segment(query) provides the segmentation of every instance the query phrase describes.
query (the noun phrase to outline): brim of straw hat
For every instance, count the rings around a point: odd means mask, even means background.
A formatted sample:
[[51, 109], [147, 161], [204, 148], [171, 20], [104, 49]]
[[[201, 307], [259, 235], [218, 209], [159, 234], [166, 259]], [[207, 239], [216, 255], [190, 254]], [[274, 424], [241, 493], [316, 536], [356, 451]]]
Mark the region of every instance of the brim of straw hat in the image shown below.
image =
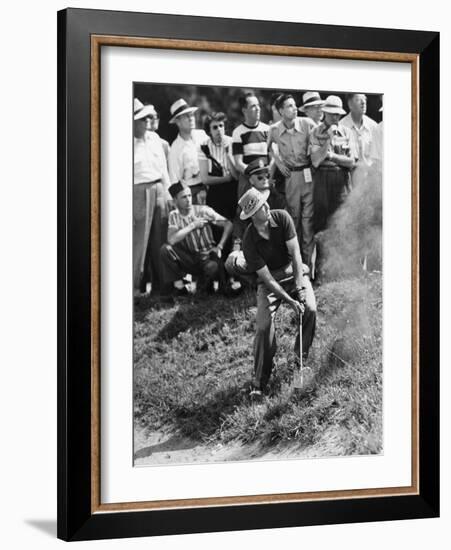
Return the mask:
[[323, 100], [318, 99], [307, 103], [307, 104], [302, 105], [298, 110], [300, 112], [305, 112], [305, 108], [312, 107], [310, 106], [322, 105], [326, 102]]
[[156, 112], [155, 107], [152, 105], [145, 105], [141, 110], [137, 111], [134, 115], [134, 120], [138, 120], [143, 118], [151, 114], [155, 116]]
[[174, 116], [170, 119], [169, 123], [174, 123], [177, 118], [185, 114], [197, 111], [198, 109], [198, 107], [187, 107], [187, 108], [181, 111]]
[[339, 107], [331, 106], [323, 106], [322, 109], [323, 112], [325, 112], [333, 114], [341, 114], [345, 115], [347, 113], [346, 112], [343, 108]]
[[256, 213], [260, 208], [267, 200], [269, 196], [270, 192], [269, 190], [264, 190], [266, 191], [259, 191], [260, 195], [259, 201], [257, 202], [255, 206], [250, 212], [246, 213], [242, 210], [240, 214], [240, 219], [243, 220], [249, 219], [252, 215]]

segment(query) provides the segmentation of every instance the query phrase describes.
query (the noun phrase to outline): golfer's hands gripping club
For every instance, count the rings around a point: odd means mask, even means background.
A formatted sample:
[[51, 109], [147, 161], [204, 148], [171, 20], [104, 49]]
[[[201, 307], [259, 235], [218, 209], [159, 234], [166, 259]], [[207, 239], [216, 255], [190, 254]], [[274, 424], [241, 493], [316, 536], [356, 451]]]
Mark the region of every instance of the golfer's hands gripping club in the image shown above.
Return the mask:
[[301, 303], [296, 299], [292, 299], [289, 303], [290, 307], [292, 308], [298, 318], [299, 316], [299, 315], [303, 314], [305, 309], [305, 305], [302, 303]]
[[300, 307], [301, 308], [296, 308], [295, 312], [299, 314], [299, 313], [304, 314], [305, 310], [306, 296], [306, 291], [305, 287], [300, 288], [296, 289], [294, 297], [296, 302]]

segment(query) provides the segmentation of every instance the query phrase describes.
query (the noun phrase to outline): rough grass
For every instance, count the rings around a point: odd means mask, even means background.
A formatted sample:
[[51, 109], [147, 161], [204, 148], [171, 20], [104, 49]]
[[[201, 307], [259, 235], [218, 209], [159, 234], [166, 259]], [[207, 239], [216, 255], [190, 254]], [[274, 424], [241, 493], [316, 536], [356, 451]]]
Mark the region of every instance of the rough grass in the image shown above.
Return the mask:
[[275, 369], [271, 378], [269, 392], [259, 404], [250, 403], [247, 386], [251, 376], [255, 310], [255, 297], [250, 293], [232, 300], [219, 297], [182, 299], [167, 304], [146, 298], [135, 305], [134, 376], [135, 421], [150, 431], [164, 429], [205, 443], [256, 442], [263, 446], [282, 445], [289, 441], [298, 443], [301, 447], [315, 449], [318, 456], [380, 453], [382, 443], [382, 354], [381, 331], [382, 314], [381, 275], [376, 273], [341, 281], [325, 283], [316, 290], [318, 308], [317, 331], [308, 362], [315, 376], [309, 391], [299, 396], [292, 393], [291, 384], [295, 360], [292, 350], [296, 326], [291, 310], [282, 305], [276, 316], [278, 347]]

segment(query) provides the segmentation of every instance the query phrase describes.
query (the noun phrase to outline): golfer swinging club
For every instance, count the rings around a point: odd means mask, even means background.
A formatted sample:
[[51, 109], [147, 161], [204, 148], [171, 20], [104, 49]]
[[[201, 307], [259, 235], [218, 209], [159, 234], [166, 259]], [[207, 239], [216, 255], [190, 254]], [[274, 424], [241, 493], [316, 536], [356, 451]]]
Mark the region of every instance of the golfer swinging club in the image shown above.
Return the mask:
[[[274, 316], [282, 301], [286, 302], [294, 311], [298, 320], [302, 315], [302, 353], [305, 360], [313, 340], [316, 322], [316, 303], [314, 293], [308, 275], [308, 268], [302, 262], [298, 240], [293, 220], [285, 210], [271, 210], [266, 202], [269, 195], [269, 190], [260, 191], [252, 187], [241, 197], [239, 204], [242, 210], [240, 216], [242, 220], [251, 219], [252, 223], [248, 225], [243, 238], [243, 258], [239, 261], [241, 273], [257, 273], [257, 300], [256, 333], [254, 343], [254, 376], [251, 397], [260, 398], [268, 382], [273, 366], [273, 360], [276, 350]], [[300, 336], [298, 331], [295, 343], [295, 352], [299, 355]], [[241, 274], [236, 270], [235, 275]]]

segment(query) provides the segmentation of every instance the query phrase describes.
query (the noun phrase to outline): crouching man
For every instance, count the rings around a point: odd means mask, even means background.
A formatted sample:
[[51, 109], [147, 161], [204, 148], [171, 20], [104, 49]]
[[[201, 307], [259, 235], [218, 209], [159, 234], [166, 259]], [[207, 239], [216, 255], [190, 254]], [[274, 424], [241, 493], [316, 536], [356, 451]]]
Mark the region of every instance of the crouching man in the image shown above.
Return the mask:
[[[316, 321], [316, 301], [308, 275], [308, 268], [302, 262], [297, 235], [293, 220], [285, 210], [270, 210], [267, 202], [269, 190], [261, 191], [251, 187], [242, 197], [239, 202], [242, 211], [240, 215], [243, 220], [251, 219], [243, 238], [243, 254], [241, 258], [232, 255], [226, 262], [226, 268], [229, 273], [236, 276], [249, 275], [253, 273], [257, 274], [257, 302], [256, 331], [254, 343], [254, 373], [252, 397], [260, 397], [265, 388], [271, 375], [276, 348], [274, 317], [279, 305], [283, 302], [287, 303], [295, 313], [298, 319], [303, 312], [302, 336], [303, 354], [306, 359], [314, 336]], [[295, 352], [299, 353], [299, 334], [297, 333], [295, 344]]]
[[[169, 187], [169, 192], [174, 200], [176, 209], [170, 212], [168, 222], [168, 242], [161, 247], [161, 254], [165, 283], [172, 284], [175, 295], [188, 295], [188, 290], [184, 283], [183, 277], [188, 273], [199, 276], [198, 287], [199, 291], [213, 292], [213, 281], [218, 279], [220, 291], [225, 287], [225, 273], [222, 260], [222, 250], [232, 231], [232, 222], [217, 213], [211, 208], [205, 205], [193, 205], [191, 192], [190, 188], [178, 182]], [[222, 235], [217, 245], [214, 241], [212, 230], [210, 223], [223, 228]]]

